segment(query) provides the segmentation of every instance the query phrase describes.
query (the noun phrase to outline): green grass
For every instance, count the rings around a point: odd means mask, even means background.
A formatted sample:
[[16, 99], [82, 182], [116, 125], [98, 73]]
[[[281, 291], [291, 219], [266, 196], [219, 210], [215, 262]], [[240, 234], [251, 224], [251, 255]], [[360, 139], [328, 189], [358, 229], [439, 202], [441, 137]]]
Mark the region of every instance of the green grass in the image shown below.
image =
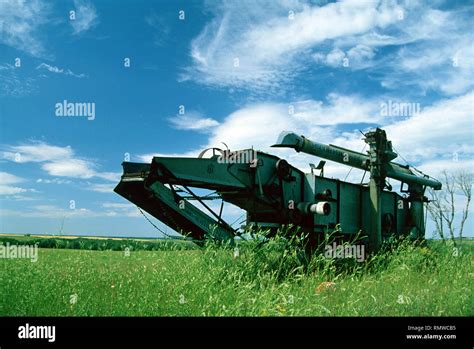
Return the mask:
[[238, 257], [234, 257], [234, 248], [210, 245], [203, 249], [186, 250], [173, 248], [169, 250], [133, 251], [127, 257], [123, 251], [96, 251], [40, 248], [38, 262], [22, 259], [0, 259], [0, 315], [5, 316], [201, 316], [436, 316], [474, 316], [473, 267], [473, 241], [466, 241], [457, 256], [453, 255], [453, 248], [435, 241], [425, 248], [406, 242], [399, 245], [393, 250], [373, 256], [363, 263], [346, 260], [327, 259], [320, 255], [314, 256], [309, 264], [302, 262], [298, 249], [281, 240], [277, 240], [257, 248], [256, 243], [240, 244]]

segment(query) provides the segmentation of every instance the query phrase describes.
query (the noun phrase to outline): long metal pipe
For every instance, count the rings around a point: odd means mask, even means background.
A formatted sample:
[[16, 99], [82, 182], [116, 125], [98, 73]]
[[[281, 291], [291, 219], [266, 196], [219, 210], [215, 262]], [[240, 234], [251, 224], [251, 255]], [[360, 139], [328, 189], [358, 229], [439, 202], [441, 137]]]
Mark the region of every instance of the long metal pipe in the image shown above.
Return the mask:
[[[299, 152], [317, 156], [326, 159], [364, 170], [369, 170], [369, 157], [364, 154], [336, 146], [332, 145], [327, 145], [313, 141], [292, 132], [282, 132], [279, 137], [276, 144], [271, 147], [281, 147], [292, 148]], [[417, 184], [434, 188], [436, 190], [441, 189], [441, 183], [433, 179], [416, 176], [409, 168], [393, 162], [389, 162], [384, 165], [384, 169], [387, 177], [392, 178], [410, 184]]]

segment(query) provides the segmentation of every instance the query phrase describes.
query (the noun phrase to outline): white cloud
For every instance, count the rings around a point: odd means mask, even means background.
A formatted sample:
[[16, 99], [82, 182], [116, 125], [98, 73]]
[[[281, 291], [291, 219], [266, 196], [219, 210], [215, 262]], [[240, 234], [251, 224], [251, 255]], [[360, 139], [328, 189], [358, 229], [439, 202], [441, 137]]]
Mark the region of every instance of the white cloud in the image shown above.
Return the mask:
[[14, 184], [19, 183], [24, 181], [24, 179], [22, 178], [6, 172], [0, 172], [0, 183], [5, 184], [3, 185]]
[[[472, 160], [474, 153], [473, 137], [474, 131], [474, 91], [461, 96], [442, 100], [426, 107], [418, 114], [402, 118], [386, 118], [380, 116], [380, 99], [366, 100], [360, 97], [330, 94], [325, 101], [303, 100], [291, 104], [275, 103], [261, 103], [248, 105], [232, 113], [222, 120], [219, 126], [213, 128], [208, 140], [200, 149], [193, 149], [181, 154], [144, 154], [139, 158], [145, 162], [150, 162], [152, 156], [187, 156], [196, 157], [202, 149], [210, 147], [223, 147], [221, 142], [225, 142], [231, 149], [243, 149], [253, 147], [285, 158], [296, 167], [308, 171], [308, 163], [317, 161], [315, 157], [285, 149], [271, 148], [281, 131], [288, 130], [304, 135], [308, 138], [326, 144], [333, 144], [361, 152], [365, 145], [359, 130], [347, 131], [348, 123], [363, 123], [379, 125], [385, 129], [396, 150], [408, 161], [418, 167], [426, 169], [428, 174], [435, 175], [441, 166], [447, 165], [446, 169], [463, 168], [473, 173]], [[326, 166], [326, 174], [343, 179], [347, 175], [349, 167], [329, 162]], [[354, 169], [347, 180], [360, 180], [362, 172]], [[405, 163], [400, 156], [396, 161]], [[459, 159], [453, 165], [453, 159]], [[342, 129], [341, 123], [347, 126]], [[294, 107], [293, 114], [290, 107]]]
[[121, 172], [96, 172], [94, 176], [108, 181], [114, 182], [118, 182], [119, 181], [122, 174]]
[[423, 92], [430, 90], [438, 91], [448, 95], [462, 94], [470, 90], [474, 85], [474, 64], [471, 58], [474, 53], [474, 34], [467, 29], [466, 33], [454, 34], [441, 38], [436, 42], [424, 42], [409, 48], [401, 48], [394, 59], [393, 70], [395, 71], [383, 78], [383, 85], [390, 88], [398, 88], [404, 85], [415, 85], [420, 87]]
[[0, 195], [12, 195], [27, 192], [28, 190], [23, 188], [10, 186], [2, 185], [0, 185]]
[[[452, 9], [441, 8], [441, 3], [427, 3], [414, 1], [341, 1], [318, 6], [302, 0], [282, 1], [268, 3], [240, 2], [227, 1], [211, 5], [211, 11], [215, 17], [192, 42], [190, 53], [194, 64], [185, 70], [180, 80], [190, 79], [204, 84], [223, 87], [235, 87], [259, 92], [282, 93], [292, 87], [291, 83], [303, 73], [322, 66], [337, 69], [368, 69], [372, 78], [380, 81], [382, 88], [393, 89], [408, 86], [421, 93], [432, 90], [448, 95], [464, 94], [474, 86], [474, 69], [471, 57], [474, 53], [474, 34], [472, 30], [472, 6], [462, 6]], [[289, 19], [288, 11], [294, 11], [294, 19]], [[342, 64], [346, 57], [349, 63], [347, 67]], [[313, 70], [312, 74], [319, 75], [319, 70]], [[234, 66], [238, 58], [238, 67]], [[454, 58], [457, 66], [453, 67]]]
[[19, 163], [29, 163], [27, 162], [41, 163], [40, 168], [52, 176], [89, 179], [94, 177], [114, 182], [118, 181], [120, 177], [120, 173], [110, 172], [102, 172], [97, 170], [98, 165], [93, 160], [81, 158], [76, 156], [73, 150], [70, 146], [61, 147], [48, 144], [44, 142], [33, 141], [28, 144], [24, 144], [13, 146], [3, 146], [0, 152], [0, 158]]
[[362, 45], [357, 45], [352, 47], [345, 52], [339, 48], [335, 48], [326, 55], [318, 52], [313, 55], [313, 57], [317, 63], [323, 64], [335, 68], [348, 69], [361, 69], [372, 66], [372, 60], [375, 55], [374, 49], [368, 46]]
[[182, 130], [186, 130], [209, 131], [213, 127], [219, 125], [219, 122], [211, 118], [204, 117], [199, 112], [191, 111], [184, 114], [179, 114], [173, 117], [168, 119], [174, 128]]
[[41, 162], [59, 160], [72, 157], [74, 154], [70, 146], [62, 147], [54, 146], [41, 142], [31, 142], [30, 144], [26, 144], [15, 146], [11, 146], [3, 147], [2, 158], [20, 163], [33, 162]]
[[58, 73], [63, 73], [64, 71], [64, 70], [55, 66], [51, 66], [51, 65], [44, 63], [42, 63], [36, 67], [36, 69], [41, 70], [48, 70], [49, 72]]
[[[259, 103], [246, 106], [232, 113], [224, 119], [218, 127], [214, 128], [208, 142], [203, 148], [215, 146], [221, 146], [221, 142], [225, 142], [231, 149], [241, 149], [251, 147], [272, 153], [286, 154], [295, 157], [293, 152], [269, 147], [275, 143], [280, 133], [285, 130], [290, 130], [314, 139], [319, 142], [328, 143], [333, 143], [338, 124], [368, 123], [373, 125], [382, 121], [379, 111], [379, 102], [367, 100], [355, 95], [345, 96], [333, 93], [328, 95], [325, 101], [302, 100], [287, 104], [279, 103]], [[307, 161], [303, 167], [307, 168]], [[308, 157], [303, 155], [306, 161]]]
[[34, 189], [26, 189], [24, 188], [7, 185], [0, 185], [0, 195], [13, 195], [21, 193], [31, 192], [34, 193], [38, 193], [38, 191]]
[[99, 184], [95, 183], [93, 184], [91, 183], [86, 186], [87, 189], [93, 191], [101, 193], [113, 193], [113, 190], [115, 186], [115, 184]]
[[117, 209], [126, 209], [135, 208], [136, 206], [132, 204], [126, 203], [125, 203], [105, 202], [103, 204], [102, 202], [102, 207], [106, 208]]
[[86, 77], [86, 75], [81, 73], [82, 74], [77, 74], [73, 72], [69, 69], [65, 69], [50, 65], [45, 63], [41, 63], [35, 68], [38, 70], [46, 70], [52, 73], [59, 74], [61, 74], [78, 78], [82, 78]]
[[[284, 1], [268, 3], [240, 2], [226, 1], [215, 9], [216, 18], [208, 24], [192, 43], [191, 54], [194, 64], [186, 73], [184, 78], [192, 78], [200, 82], [211, 85], [245, 87], [249, 84], [251, 88], [263, 89], [280, 87], [283, 81], [291, 80], [308, 62], [310, 49], [328, 40], [365, 33], [377, 28], [383, 28], [396, 22], [400, 7], [392, 3], [379, 3], [375, 1], [346, 1], [328, 4], [324, 6], [311, 6], [301, 1]], [[295, 11], [293, 20], [288, 15], [289, 11]]]
[[89, 178], [94, 177], [96, 173], [93, 168], [93, 164], [86, 160], [69, 158], [62, 160], [57, 160], [45, 163], [40, 167], [50, 175], [53, 176], [67, 177], [82, 178]]
[[461, 96], [436, 102], [435, 104], [424, 108], [421, 113], [401, 121], [386, 125], [385, 129], [392, 140], [394, 145], [403, 155], [408, 161], [425, 161], [429, 159], [434, 159], [442, 157], [452, 159], [454, 154], [457, 153], [459, 157], [466, 154], [474, 154], [474, 145], [473, 141], [474, 127], [474, 91]]
[[[290, 103], [262, 103], [250, 104], [230, 114], [222, 120], [220, 124], [212, 129], [207, 142], [198, 149], [191, 149], [185, 152], [172, 154], [154, 153], [139, 155], [139, 160], [143, 162], [151, 162], [152, 156], [192, 157], [196, 157], [203, 149], [213, 147], [224, 148], [223, 141], [232, 149], [244, 149], [250, 147], [287, 158], [295, 166], [305, 170], [309, 168], [308, 163], [316, 161], [313, 157], [287, 149], [271, 148], [270, 146], [275, 143], [280, 133], [284, 130], [291, 130], [323, 143], [335, 143], [335, 138], [339, 136], [337, 126], [341, 124], [364, 123], [374, 124], [384, 121], [380, 116], [380, 103], [376, 100], [366, 100], [356, 95], [347, 96], [331, 93], [324, 101], [306, 100], [301, 100]], [[348, 170], [346, 166], [340, 165], [328, 164], [326, 168], [332, 175], [340, 174], [345, 176]], [[361, 151], [364, 144], [359, 138], [350, 146]]]
[[38, 178], [36, 181], [36, 183], [53, 184], [57, 184], [61, 185], [66, 184], [70, 184], [73, 182], [69, 180], [56, 178], [52, 179], [48, 179]]
[[40, 39], [39, 31], [41, 26], [47, 23], [50, 11], [49, 6], [42, 1], [38, 0], [32, 0], [28, 1], [22, 0], [2, 0], [0, 3], [0, 43], [28, 53], [33, 56], [41, 57], [46, 55], [45, 49]]
[[[465, 170], [474, 174], [473, 160], [474, 156], [474, 92], [470, 92], [460, 96], [440, 100], [431, 105], [424, 107], [420, 113], [406, 118], [379, 119], [376, 123], [387, 132], [387, 137], [392, 141], [394, 148], [402, 155], [394, 161], [404, 163], [404, 159], [429, 174], [435, 176], [444, 169], [451, 171]], [[324, 137], [322, 143], [332, 143], [350, 149], [360, 151], [364, 145], [360, 132], [356, 130], [350, 132], [342, 131], [338, 128], [332, 128], [329, 137]], [[318, 141], [318, 135], [307, 131], [303, 133], [309, 138]]]
[[35, 197], [26, 196], [22, 195], [18, 195], [14, 194], [15, 195], [8, 195], [2, 198], [2, 200], [8, 200], [20, 202], [33, 201], [39, 200], [39, 198]]
[[116, 216], [123, 217], [140, 217], [142, 216], [138, 209], [136, 205], [127, 203], [104, 202], [100, 205], [105, 209], [106, 209], [106, 215], [112, 217]]
[[97, 12], [93, 4], [86, 0], [74, 0], [74, 4], [76, 12], [75, 15], [75, 19], [70, 21], [71, 25], [73, 29], [73, 34], [77, 35], [86, 31], [87, 31], [97, 25], [99, 21]]
[[[394, 148], [402, 155], [394, 161], [404, 164], [406, 159], [410, 164], [422, 169], [426, 173], [436, 177], [442, 170], [455, 171], [464, 170], [474, 174], [473, 160], [474, 156], [474, 146], [473, 142], [474, 128], [474, 92], [470, 92], [464, 95], [441, 100], [425, 108], [418, 114], [402, 119], [379, 120], [379, 124], [387, 133], [388, 138], [392, 141]], [[341, 132], [335, 129], [329, 142], [343, 147], [360, 151], [364, 144], [358, 131], [348, 132]]]
[[414, 3], [413, 8], [408, 7], [407, 17], [403, 20], [398, 28], [397, 36], [400, 40], [411, 44], [402, 46], [392, 55], [385, 58], [380, 62], [379, 71], [384, 70], [381, 80], [384, 87], [395, 89], [405, 86], [416, 87], [420, 89], [423, 94], [429, 91], [436, 91], [446, 95], [458, 95], [470, 91], [474, 85], [474, 65], [471, 58], [474, 53], [474, 33], [472, 29], [472, 7], [466, 6], [450, 11], [444, 11], [426, 8], [424, 3]]
[[321, 62], [332, 67], [342, 67], [343, 65], [343, 59], [346, 58], [346, 54], [340, 49], [339, 48], [335, 48], [325, 56], [323, 54], [317, 53], [313, 56], [317, 62]]
[[330, 125], [358, 123], [376, 123], [381, 121], [379, 104], [374, 100], [368, 100], [356, 95], [342, 95], [335, 93], [330, 93], [326, 99], [326, 103], [322, 101], [308, 100], [302, 100], [290, 105], [294, 105], [294, 114], [295, 118], [300, 119], [301, 123], [313, 125]]
[[469, 173], [474, 174], [474, 162], [473, 155], [471, 154], [466, 158], [462, 157], [455, 157], [450, 159], [430, 160], [423, 163], [418, 167], [420, 170], [433, 176], [435, 176], [439, 179], [442, 179], [442, 172], [446, 171], [449, 173], [455, 173], [465, 171]]
[[14, 185], [20, 183], [27, 181], [25, 179], [9, 173], [5, 172], [0, 172], [0, 195], [14, 195], [22, 193], [31, 192], [37, 192], [33, 189], [28, 189], [16, 186]]
[[375, 54], [372, 48], [364, 45], [357, 45], [348, 50], [347, 55], [350, 61], [350, 62], [354, 62], [361, 63], [362, 61], [369, 60], [373, 58]]

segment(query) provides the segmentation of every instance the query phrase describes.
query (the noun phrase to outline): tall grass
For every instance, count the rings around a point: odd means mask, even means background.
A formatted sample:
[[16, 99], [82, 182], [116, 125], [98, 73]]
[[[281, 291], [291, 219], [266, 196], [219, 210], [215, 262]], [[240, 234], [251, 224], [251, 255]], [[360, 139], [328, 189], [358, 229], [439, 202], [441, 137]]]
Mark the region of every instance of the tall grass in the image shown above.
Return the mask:
[[235, 244], [218, 242], [209, 239], [202, 248], [193, 250], [180, 249], [148, 251], [132, 251], [128, 256], [122, 251], [96, 251], [53, 249], [40, 249], [38, 262], [32, 264], [29, 260], [13, 259], [0, 259], [0, 315], [114, 315], [173, 316], [177, 315], [196, 316], [276, 316], [289, 315], [312, 316], [404, 316], [411, 315], [440, 316], [455, 315], [470, 316], [474, 315], [472, 253], [472, 245], [465, 243], [460, 250], [437, 242], [423, 245], [406, 240], [400, 241], [379, 253], [371, 255], [362, 263], [351, 259], [330, 259], [319, 253], [308, 256], [302, 239], [295, 237], [289, 239], [280, 234], [268, 240], [263, 233], [252, 238]]

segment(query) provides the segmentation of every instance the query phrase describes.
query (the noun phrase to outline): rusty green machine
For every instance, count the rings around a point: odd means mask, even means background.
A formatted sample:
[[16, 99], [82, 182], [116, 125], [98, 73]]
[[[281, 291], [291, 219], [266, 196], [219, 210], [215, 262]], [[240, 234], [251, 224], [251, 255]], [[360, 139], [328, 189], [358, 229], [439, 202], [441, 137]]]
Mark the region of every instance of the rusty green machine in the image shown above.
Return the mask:
[[[389, 237], [410, 235], [414, 238], [423, 238], [425, 231], [424, 204], [428, 201], [424, 194], [426, 187], [441, 190], [441, 183], [425, 175], [418, 175], [407, 165], [398, 164], [392, 161], [397, 157], [384, 130], [378, 128], [363, 135], [368, 147], [367, 155], [333, 145], [327, 145], [315, 142], [291, 132], [283, 132], [273, 146], [288, 148], [366, 171], [370, 174], [368, 183], [355, 184], [324, 176], [324, 160], [317, 166], [311, 165], [311, 173], [305, 173], [276, 156], [251, 149], [234, 151], [211, 148], [205, 150], [196, 158], [154, 156], [150, 164], [126, 162], [122, 163], [124, 172], [114, 191], [133, 203], [177, 232], [184, 234], [196, 241], [203, 241], [209, 232], [221, 239], [231, 239], [242, 232], [225, 222], [222, 217], [222, 205], [217, 213], [205, 202], [215, 199], [234, 204], [246, 211], [246, 227], [257, 227], [273, 231], [285, 226], [296, 227], [305, 234], [312, 244], [318, 244], [327, 232], [337, 230], [341, 236], [351, 237], [358, 233], [365, 237], [364, 242], [370, 250], [377, 250]], [[388, 177], [401, 182], [400, 194], [392, 191]], [[197, 193], [195, 187], [212, 191], [204, 195]], [[203, 157], [207, 151], [212, 151], [211, 157]], [[195, 201], [202, 205], [201, 209], [196, 206]], [[314, 169], [320, 169], [320, 174], [315, 173]]]

